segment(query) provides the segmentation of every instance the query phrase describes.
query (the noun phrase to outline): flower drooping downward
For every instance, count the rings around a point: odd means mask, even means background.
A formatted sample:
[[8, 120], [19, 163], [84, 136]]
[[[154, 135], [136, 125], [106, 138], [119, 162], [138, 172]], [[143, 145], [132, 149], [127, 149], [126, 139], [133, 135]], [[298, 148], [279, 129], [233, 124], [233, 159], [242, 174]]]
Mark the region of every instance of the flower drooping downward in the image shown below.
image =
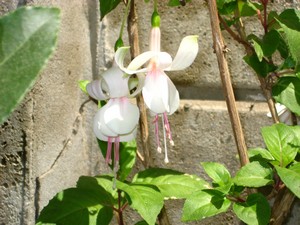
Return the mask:
[[[141, 81], [137, 86], [136, 82], [128, 76], [124, 76], [124, 72], [120, 70], [118, 66], [114, 63], [112, 67], [102, 74], [101, 79], [93, 81], [87, 85], [86, 89], [90, 96], [98, 100], [109, 100], [103, 107], [99, 109], [94, 118], [93, 128], [94, 132], [98, 139], [108, 142], [106, 157], [106, 163], [111, 163], [112, 144], [114, 143], [114, 172], [118, 171], [119, 159], [119, 142], [127, 142], [133, 140], [136, 135], [139, 116], [139, 111], [137, 106], [129, 101], [129, 97], [135, 96], [141, 89], [143, 82], [142, 76], [138, 76]], [[134, 87], [137, 89], [130, 95], [130, 89]], [[135, 82], [133, 86], [131, 82]]]
[[[117, 50], [115, 59], [117, 63], [122, 70], [128, 74], [132, 74], [144, 72], [146, 73], [145, 83], [142, 92], [145, 103], [149, 109], [154, 115], [155, 132], [157, 145], [157, 150], [161, 152], [159, 137], [159, 126], [158, 122], [160, 116], [162, 119], [164, 138], [165, 160], [166, 164], [168, 160], [166, 140], [167, 136], [172, 146], [174, 144], [171, 133], [170, 125], [167, 116], [172, 114], [179, 108], [179, 94], [175, 86], [164, 71], [182, 70], [190, 66], [196, 57], [198, 52], [198, 36], [187, 36], [182, 40], [174, 60], [172, 58], [168, 53], [160, 51], [160, 39], [161, 35], [159, 26], [156, 26], [151, 28], [150, 43], [150, 50], [141, 54], [131, 61], [127, 68], [124, 67], [123, 63], [125, 55], [129, 48], [127, 47], [123, 47]], [[147, 67], [140, 69], [147, 61], [148, 63]]]

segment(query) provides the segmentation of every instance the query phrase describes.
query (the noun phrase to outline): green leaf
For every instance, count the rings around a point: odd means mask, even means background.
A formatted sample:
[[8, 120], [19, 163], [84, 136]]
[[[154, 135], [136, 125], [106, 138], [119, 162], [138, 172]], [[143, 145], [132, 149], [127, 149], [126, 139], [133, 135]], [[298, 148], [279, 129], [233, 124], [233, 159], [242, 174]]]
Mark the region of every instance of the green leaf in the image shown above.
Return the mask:
[[235, 213], [238, 217], [240, 219], [247, 224], [256, 225], [265, 225], [269, 224], [271, 213], [271, 209], [267, 200], [263, 195], [259, 193], [255, 193], [248, 196], [247, 201], [243, 203], [234, 203], [233, 205], [233, 209]]
[[155, 186], [146, 185], [142, 185], [132, 184], [130, 185], [117, 181], [117, 188], [123, 191], [127, 194], [128, 198], [128, 201], [131, 207], [138, 212], [145, 221], [150, 225], [154, 225], [158, 215], [160, 212], [163, 206], [163, 197], [159, 190], [154, 187]]
[[296, 71], [300, 71], [300, 38], [299, 40], [300, 32], [300, 13], [298, 10], [292, 9], [288, 9], [290, 10], [286, 10], [281, 14], [280, 15], [278, 19], [281, 26], [284, 32], [284, 35], [283, 35], [288, 46], [292, 57], [295, 60], [296, 64]]
[[272, 95], [276, 101], [284, 105], [293, 112], [299, 116], [300, 116], [300, 80], [298, 77], [286, 76], [287, 77], [282, 77], [278, 79], [277, 83], [273, 86], [272, 91]]
[[238, 2], [238, 6], [240, 14], [240, 16], [244, 17], [256, 15], [258, 10], [262, 9], [262, 6], [260, 4], [251, 2], [246, 0], [239, 0]]
[[224, 165], [214, 162], [203, 162], [201, 164], [206, 172], [213, 180], [213, 185], [215, 188], [215, 189], [219, 190], [224, 193], [228, 193], [232, 185], [232, 183], [231, 176], [229, 172], [225, 167]]
[[237, 173], [233, 180], [234, 183], [241, 186], [252, 187], [260, 187], [264, 186], [273, 182], [272, 175], [272, 169], [265, 163], [256, 161], [247, 164], [240, 169]]
[[259, 62], [261, 62], [264, 56], [265, 57], [270, 57], [276, 51], [278, 46], [280, 43], [280, 37], [279, 33], [275, 30], [270, 30], [267, 34], [266, 33], [261, 41], [257, 36], [253, 35], [248, 35], [250, 36], [248, 38], [252, 41], [254, 49], [258, 58]]
[[130, 142], [124, 142], [120, 144], [120, 167], [118, 173], [119, 179], [120, 181], [124, 181], [130, 173], [132, 169], [135, 164], [136, 158], [136, 149], [137, 151], [136, 141], [134, 140]]
[[78, 84], [80, 88], [84, 93], [88, 94], [87, 90], [86, 89], [87, 84], [91, 83], [90, 82], [89, 80], [82, 80], [78, 81]]
[[187, 3], [191, 1], [192, 0], [169, 0], [168, 5], [169, 6], [181, 6], [182, 5], [183, 6]]
[[67, 225], [83, 225], [87, 224], [92, 225], [108, 225], [111, 220], [113, 215], [113, 211], [111, 207], [104, 206], [99, 203], [103, 201], [103, 197], [99, 194], [101, 193], [95, 191], [77, 188], [71, 188], [63, 191], [57, 194], [41, 212], [36, 225], [60, 224]]
[[[135, 163], [136, 159], [136, 141], [134, 140], [130, 142], [121, 142], [119, 148], [120, 156], [118, 176], [121, 181], [125, 180], [130, 173]], [[107, 142], [97, 139], [101, 151], [104, 158], [106, 157], [107, 147]], [[114, 165], [114, 145], [112, 148], [112, 156], [111, 154], [112, 163], [108, 166], [112, 169]]]
[[59, 17], [60, 13], [59, 9], [55, 8], [29, 7], [24, 8], [20, 8], [13, 12], [1, 18], [0, 19], [0, 46], [1, 44], [0, 55], [0, 125], [22, 100], [34, 83], [38, 75], [46, 63], [54, 49], [56, 44], [58, 30], [60, 21]]
[[[147, 222], [143, 220], [144, 221], [140, 221], [135, 224], [136, 225], [148, 225], [148, 223]], [[157, 224], [155, 223], [155, 225], [159, 225]]]
[[277, 166], [275, 166], [277, 172], [279, 176], [286, 186], [299, 198], [300, 198], [300, 163], [298, 163], [288, 169]]
[[116, 206], [118, 202], [118, 197], [117, 192], [113, 187], [113, 183], [112, 181], [113, 177], [105, 175], [101, 176], [92, 177], [86, 176], [81, 176], [78, 181], [76, 186], [81, 189], [88, 191], [91, 191], [96, 193], [101, 197], [101, 201], [98, 202], [104, 205]]
[[265, 59], [262, 59], [262, 61], [259, 61], [259, 59], [256, 54], [252, 54], [254, 55], [247, 55], [243, 58], [244, 60], [257, 74], [262, 77], [266, 77], [269, 72], [275, 71], [277, 67], [273, 65], [269, 64], [268, 63]]
[[133, 183], [140, 184], [147, 184], [156, 186], [160, 191], [164, 197], [173, 199], [174, 198], [186, 198], [195, 191], [200, 190], [204, 188], [208, 188], [209, 186], [205, 181], [198, 177], [169, 169], [157, 168], [152, 168], [145, 170], [136, 174], [133, 180]]
[[297, 153], [299, 149], [298, 141], [295, 137], [295, 134], [292, 128], [284, 124], [279, 123], [281, 124], [275, 124], [271, 126], [265, 127], [262, 128], [262, 133], [264, 141], [267, 146], [268, 149], [274, 158], [279, 162], [280, 166], [284, 167], [291, 163], [294, 160]]
[[231, 14], [237, 9], [238, 5], [236, 0], [218, 0], [217, 3], [218, 9], [218, 13], [219, 11], [220, 15], [229, 15]]
[[295, 31], [300, 31], [300, 11], [296, 9], [294, 9], [290, 8], [292, 9], [287, 9], [282, 12], [277, 19], [283, 24], [290, 29], [297, 30]]
[[208, 217], [227, 211], [231, 203], [230, 200], [227, 199], [223, 193], [215, 190], [201, 190], [203, 191], [198, 191], [192, 194], [185, 202], [183, 209], [183, 213], [182, 220], [184, 221], [201, 220]]
[[253, 148], [248, 150], [248, 154], [250, 161], [259, 161], [263, 159], [268, 160], [266, 161], [271, 161], [275, 160], [271, 153], [267, 150], [263, 148]]
[[110, 12], [116, 8], [121, 1], [122, 0], [99, 0], [100, 4], [100, 10], [101, 20]]

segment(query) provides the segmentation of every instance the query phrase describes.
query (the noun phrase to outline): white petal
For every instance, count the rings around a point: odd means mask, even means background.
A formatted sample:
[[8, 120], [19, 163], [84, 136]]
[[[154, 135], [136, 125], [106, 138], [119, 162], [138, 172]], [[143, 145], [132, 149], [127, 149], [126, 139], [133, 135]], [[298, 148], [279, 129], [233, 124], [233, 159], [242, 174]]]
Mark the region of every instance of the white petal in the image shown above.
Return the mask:
[[98, 139], [106, 141], [107, 137], [114, 137], [118, 135], [118, 134], [109, 129], [109, 127], [107, 127], [104, 121], [104, 113], [109, 107], [109, 103], [106, 104], [106, 105], [99, 110], [98, 111], [94, 117], [93, 129], [95, 134]]
[[126, 96], [129, 94], [128, 81], [129, 77], [125, 77], [124, 74], [125, 73], [116, 66], [114, 66], [112, 67], [102, 74], [103, 79], [104, 79], [107, 86], [109, 90], [109, 94], [110, 98], [117, 98], [121, 97]]
[[137, 126], [139, 118], [139, 111], [137, 106], [129, 102], [129, 101], [125, 96], [124, 98], [116, 99], [110, 99], [111, 103], [110, 107], [105, 111], [104, 116], [104, 121], [107, 126], [111, 130], [119, 135], [121, 135], [129, 133]]
[[168, 84], [169, 96], [169, 101], [170, 111], [167, 113], [170, 115], [172, 114], [178, 109], [180, 102], [179, 94], [175, 86], [171, 80], [167, 76], [168, 80]]
[[126, 53], [128, 52], [130, 47], [120, 47], [115, 54], [115, 61], [121, 70], [128, 74], [132, 74], [146, 72], [147, 70], [147, 68], [142, 69], [138, 70], [138, 69], [153, 57], [156, 53], [152, 52], [147, 52], [143, 53], [132, 60], [132, 61], [126, 69], [124, 66], [124, 61]]
[[135, 127], [133, 131], [130, 133], [123, 135], [118, 136], [120, 137], [120, 142], [127, 142], [131, 141], [136, 138], [137, 131], [137, 127]]
[[165, 70], [171, 71], [172, 70], [182, 70], [186, 68], [192, 64], [196, 57], [198, 53], [198, 36], [194, 36], [188, 36], [184, 38], [183, 39], [180, 44], [179, 48], [171, 66]]
[[168, 82], [168, 78], [166, 74], [163, 72], [158, 70], [156, 71], [152, 71], [147, 74], [144, 87], [142, 90], [142, 92], [144, 99], [145, 103], [149, 109], [153, 112], [158, 114], [170, 111], [169, 106], [169, 99]]

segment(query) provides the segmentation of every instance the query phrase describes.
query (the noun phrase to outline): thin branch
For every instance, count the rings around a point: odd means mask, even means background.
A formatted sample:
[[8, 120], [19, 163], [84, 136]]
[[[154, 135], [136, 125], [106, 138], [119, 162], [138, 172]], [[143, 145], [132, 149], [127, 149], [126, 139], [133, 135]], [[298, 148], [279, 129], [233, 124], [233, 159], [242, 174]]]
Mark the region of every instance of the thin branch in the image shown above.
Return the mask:
[[211, 24], [214, 44], [214, 48], [217, 58], [220, 72], [220, 76], [222, 81], [224, 93], [229, 114], [234, 135], [239, 156], [241, 166], [248, 164], [249, 160], [247, 153], [247, 149], [241, 124], [235, 101], [230, 75], [227, 62], [225, 56], [225, 46], [219, 25], [219, 21], [217, 9], [216, 2], [215, 0], [208, 0], [208, 4], [209, 8]]
[[222, 17], [223, 16], [218, 15], [218, 17], [222, 25], [226, 31], [230, 34], [232, 38], [244, 46], [247, 50], [249, 48], [251, 49], [252, 47], [248, 42], [240, 38], [241, 37], [237, 35], [239, 34], [237, 34], [228, 26], [226, 22]]
[[[137, 104], [139, 108], [140, 112], [140, 116], [139, 123], [140, 130], [142, 142], [143, 151], [144, 155], [144, 161], [141, 162], [144, 164], [145, 168], [150, 168], [153, 163], [153, 162], [150, 149], [149, 138], [149, 133], [147, 117], [147, 113], [146, 109], [142, 95], [138, 95], [140, 96], [137, 96]], [[129, 40], [131, 48], [130, 47], [131, 57], [132, 59], [139, 55], [140, 54], [139, 43], [138, 31], [137, 16], [135, 5], [135, 1], [133, 0], [132, 0], [130, 4], [130, 9], [128, 17], [128, 28], [127, 26], [128, 32]]]

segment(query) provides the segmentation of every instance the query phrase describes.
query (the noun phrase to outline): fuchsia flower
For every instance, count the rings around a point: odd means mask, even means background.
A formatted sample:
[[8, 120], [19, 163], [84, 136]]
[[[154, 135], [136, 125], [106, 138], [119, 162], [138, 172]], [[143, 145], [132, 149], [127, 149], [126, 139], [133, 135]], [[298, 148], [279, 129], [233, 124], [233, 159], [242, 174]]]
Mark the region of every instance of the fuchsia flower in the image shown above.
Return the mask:
[[[123, 47], [118, 49], [116, 53], [115, 59], [121, 70], [128, 74], [133, 74], [145, 72], [146, 74], [145, 84], [142, 90], [145, 103], [150, 110], [155, 116], [154, 122], [155, 124], [155, 130], [157, 146], [157, 150], [161, 153], [158, 130], [158, 122], [159, 116], [161, 116], [163, 125], [165, 154], [165, 161], [167, 164], [168, 160], [166, 141], [166, 135], [169, 139], [172, 146], [174, 144], [171, 133], [170, 127], [167, 116], [172, 114], [179, 108], [179, 94], [175, 86], [164, 71], [182, 70], [191, 65], [196, 57], [198, 52], [198, 36], [187, 36], [182, 40], [174, 60], [172, 58], [168, 53], [160, 51], [160, 39], [161, 35], [159, 27], [154, 27], [151, 29], [150, 44], [150, 50], [141, 54], [131, 61], [127, 68], [125, 68], [123, 62], [126, 54], [130, 47]], [[141, 68], [147, 61], [148, 63], [146, 68]]]
[[[103, 107], [99, 109], [94, 118], [93, 128], [94, 132], [98, 139], [108, 142], [106, 157], [106, 163], [110, 163], [111, 159], [112, 143], [114, 143], [114, 159], [115, 165], [114, 170], [116, 171], [119, 161], [119, 142], [127, 142], [133, 140], [136, 136], [138, 120], [139, 120], [139, 111], [137, 106], [129, 101], [128, 97], [133, 97], [140, 91], [143, 84], [143, 78], [140, 74], [138, 77], [140, 81], [138, 85], [136, 79], [132, 79], [128, 76], [124, 76], [124, 72], [119, 69], [115, 63], [112, 67], [102, 74], [99, 80], [93, 81], [87, 85], [86, 89], [90, 96], [98, 100], [105, 100], [109, 99], [107, 103]], [[133, 88], [137, 88], [131, 95], [130, 92]]]

